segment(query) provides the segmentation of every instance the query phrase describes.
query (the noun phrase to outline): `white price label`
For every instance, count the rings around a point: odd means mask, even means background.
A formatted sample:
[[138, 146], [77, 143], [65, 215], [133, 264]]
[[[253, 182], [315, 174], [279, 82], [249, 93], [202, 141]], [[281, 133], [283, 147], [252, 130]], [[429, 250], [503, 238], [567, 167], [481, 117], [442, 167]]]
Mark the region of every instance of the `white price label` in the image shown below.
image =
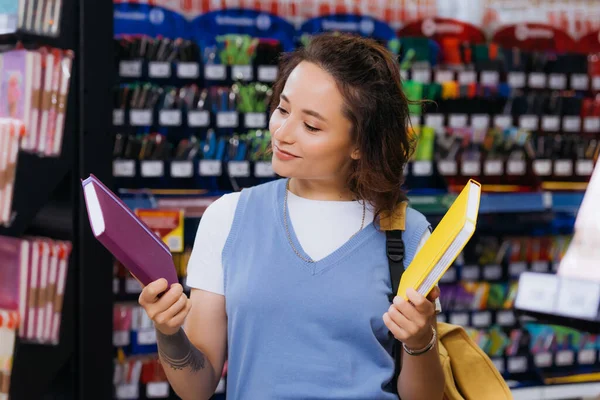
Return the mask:
[[481, 78], [480, 80], [483, 85], [490, 86], [494, 86], [498, 85], [499, 81], [499, 73], [496, 71], [482, 71], [481, 74]]
[[567, 132], [579, 132], [581, 129], [581, 121], [580, 117], [576, 116], [565, 116], [563, 119], [563, 129]]
[[527, 263], [525, 262], [514, 262], [509, 264], [509, 274], [512, 276], [517, 276], [519, 275], [527, 270]]
[[535, 272], [539, 272], [543, 273], [548, 272], [549, 266], [549, 262], [547, 261], [533, 261], [531, 265], [531, 270]]
[[450, 314], [450, 323], [455, 325], [459, 325], [465, 327], [469, 325], [469, 315], [466, 313], [461, 313], [455, 312]]
[[556, 312], [563, 315], [574, 317], [593, 319], [597, 317], [600, 300], [600, 284], [594, 281], [576, 280], [565, 278], [561, 278], [560, 285], [558, 292], [558, 296]]
[[503, 174], [503, 164], [502, 160], [486, 160], [484, 163], [484, 175], [489, 176], [499, 176]]
[[549, 76], [549, 85], [550, 89], [559, 90], [561, 90], [566, 89], [567, 85], [567, 79], [565, 74], [555, 73], [551, 73]]
[[473, 114], [471, 117], [471, 126], [475, 129], [486, 129], [489, 127], [490, 119], [489, 115], [485, 114]]
[[556, 160], [554, 163], [554, 171], [555, 175], [562, 176], [571, 176], [573, 173], [573, 164], [572, 160]]
[[170, 394], [170, 387], [168, 382], [149, 382], [146, 386], [146, 398], [168, 398]]
[[267, 124], [267, 118], [265, 113], [246, 113], [244, 116], [244, 125], [248, 128], [266, 128]]
[[265, 65], [260, 65], [257, 70], [258, 80], [262, 82], [273, 82], [277, 79], [278, 73], [278, 68], [277, 66]]
[[539, 176], [547, 176], [551, 175], [552, 171], [552, 161], [547, 159], [539, 159], [533, 161], [533, 169], [536, 175]]
[[412, 72], [412, 80], [415, 81], [423, 83], [430, 83], [431, 81], [431, 70], [429, 69], [417, 68], [419, 69], [413, 69]]
[[503, 326], [514, 326], [516, 322], [515, 316], [512, 310], [504, 310], [500, 311], [497, 311], [496, 317], [496, 321], [498, 325]]
[[119, 76], [127, 78], [137, 78], [141, 77], [142, 73], [142, 60], [136, 60], [134, 61], [120, 61], [119, 66]]
[[468, 118], [466, 114], [451, 114], [449, 117], [449, 126], [453, 128], [462, 128], [466, 127], [468, 122]]
[[216, 121], [217, 127], [222, 128], [231, 128], [238, 127], [239, 123], [238, 118], [238, 113], [234, 111], [228, 111], [226, 112], [218, 112]]
[[113, 177], [134, 177], [136, 174], [135, 160], [113, 160]]
[[133, 399], [137, 400], [139, 397], [139, 387], [137, 383], [133, 383], [131, 384], [121, 384], [116, 387], [116, 398], [119, 400], [133, 400]]
[[502, 276], [502, 267], [499, 265], [485, 265], [483, 268], [483, 275], [485, 280], [499, 280]]
[[584, 131], [587, 132], [593, 132], [595, 133], [600, 132], [600, 117], [585, 117], [584, 122]]
[[222, 165], [221, 161], [217, 160], [199, 160], [199, 174], [202, 176], [222, 176]]
[[594, 165], [593, 160], [577, 160], [576, 165], [576, 174], [579, 176], [589, 176], [593, 173]]
[[449, 176], [456, 175], [457, 173], [457, 165], [456, 161], [450, 160], [442, 160], [437, 163], [439, 173], [443, 176]]
[[182, 115], [181, 110], [168, 110], [167, 109], [159, 111], [159, 124], [162, 126], [180, 126], [182, 122]]
[[407, 70], [401, 69], [400, 72], [400, 77], [402, 82], [403, 82], [409, 79], [409, 74]]
[[544, 73], [537, 72], [533, 72], [529, 74], [528, 83], [529, 87], [534, 88], [545, 88], [546, 84], [546, 74]]
[[578, 363], [584, 365], [589, 365], [594, 364], [596, 363], [597, 355], [597, 351], [594, 349], [584, 349], [579, 351], [577, 359], [578, 359]]
[[137, 343], [140, 345], [147, 345], [156, 344], [156, 330], [153, 328], [148, 328], [146, 329], [140, 329], [137, 333]]
[[130, 124], [133, 126], [148, 126], [152, 125], [153, 120], [152, 115], [152, 110], [130, 110]]
[[193, 62], [179, 62], [177, 65], [177, 77], [183, 79], [195, 79], [199, 77], [200, 68], [199, 63]]
[[573, 74], [572, 76], [571, 74], [570, 84], [571, 88], [575, 90], [588, 90], [589, 86], [589, 79], [588, 75], [584, 74]]
[[440, 280], [440, 282], [445, 283], [452, 283], [456, 281], [457, 279], [457, 273], [455, 268], [454, 267], [450, 267], [442, 276]]
[[238, 80], [247, 81], [253, 80], [253, 73], [252, 66], [250, 65], [236, 65], [232, 66], [232, 77], [234, 80]]
[[556, 364], [559, 366], [569, 366], [574, 364], [575, 359], [575, 355], [573, 351], [571, 350], [561, 350], [563, 351], [558, 351], [556, 355]]
[[476, 176], [480, 174], [480, 163], [481, 162], [477, 161], [467, 160], [469, 161], [463, 161], [461, 167], [463, 177], [464, 176]]
[[519, 119], [519, 127], [523, 129], [531, 131], [536, 130], [538, 129], [539, 123], [539, 117], [535, 115], [521, 115]]
[[250, 167], [249, 162], [245, 161], [230, 161], [227, 166], [228, 168], [228, 172], [231, 177], [250, 177]]
[[475, 265], [471, 265], [467, 266], [463, 266], [461, 272], [462, 280], [473, 281], [479, 280], [480, 278], [480, 270], [479, 266]]
[[527, 371], [527, 358], [523, 356], [519, 356], [517, 357], [509, 357], [508, 360], [508, 371], [512, 373], [521, 373]]
[[431, 176], [433, 172], [432, 162], [430, 161], [416, 161], [412, 163], [412, 169], [413, 175], [418, 176]]
[[192, 161], [172, 161], [170, 167], [170, 173], [171, 177], [178, 178], [188, 178], [193, 176], [194, 172], [194, 167]]
[[475, 327], [489, 327], [491, 324], [491, 314], [488, 310], [483, 312], [477, 312], [472, 315], [472, 325]]
[[171, 64], [168, 62], [158, 62], [154, 61], [149, 63], [149, 69], [148, 73], [151, 78], [169, 78], [171, 75]]
[[473, 83], [475, 83], [477, 79], [476, 72], [474, 71], [460, 71], [458, 74], [458, 80], [459, 84], [463, 85], [467, 85]]
[[509, 72], [507, 76], [507, 81], [510, 87], [515, 88], [521, 88], [525, 87], [526, 83], [526, 76], [524, 72]]
[[188, 125], [191, 127], [207, 127], [210, 123], [210, 115], [208, 111], [202, 110], [193, 110], [188, 112]]
[[125, 289], [126, 293], [133, 294], [137, 294], [141, 293], [142, 289], [141, 285], [140, 284], [135, 278], [130, 277], [126, 279], [125, 284]]
[[521, 176], [525, 174], [526, 170], [526, 164], [525, 160], [508, 160], [507, 163], [507, 171], [509, 175], [514, 175]]
[[513, 125], [512, 120], [512, 116], [510, 115], [496, 115], [494, 118], [494, 126], [500, 129], [505, 129], [510, 127]]
[[254, 173], [255, 177], [260, 178], [267, 177], [271, 177], [275, 176], [275, 174], [273, 170], [271, 162], [261, 161], [255, 163], [255, 169]]
[[119, 292], [120, 282], [118, 278], [113, 278], [113, 292], [114, 294], [118, 294]]
[[210, 65], [205, 65], [204, 71], [204, 75], [205, 79], [210, 80], [225, 80], [226, 78], [226, 69], [225, 65], [215, 65], [217, 64], [212, 65], [208, 64]]
[[592, 80], [592, 87], [594, 91], [600, 90], [600, 76], [594, 76]]
[[546, 132], [555, 132], [559, 131], [560, 127], [560, 118], [557, 116], [550, 115], [546, 115], [542, 117], [542, 130]]
[[141, 177], [162, 177], [164, 174], [164, 162], [160, 160], [145, 160], [141, 162]]
[[130, 332], [126, 330], [120, 330], [116, 331], [113, 331], [113, 346], [118, 347], [128, 346], [130, 343]]
[[113, 125], [118, 126], [120, 126], [124, 124], [124, 117], [125, 115], [124, 110], [120, 109], [114, 109], [113, 112]]
[[492, 362], [498, 371], [498, 372], [503, 373], [505, 370], [505, 364], [504, 359], [500, 358], [492, 358]]
[[446, 70], [438, 70], [435, 75], [435, 79], [437, 83], [441, 83], [441, 84], [455, 80], [454, 79], [454, 74], [452, 71]]
[[442, 114], [428, 114], [426, 115], [425, 116], [425, 125], [435, 129], [438, 130], [442, 129], [444, 126], [444, 115]]
[[558, 278], [554, 275], [529, 272], [525, 272], [520, 275], [519, 282], [519, 289], [515, 302], [515, 308], [539, 312], [552, 313], [554, 310], [554, 305], [558, 291]]
[[548, 352], [542, 352], [544, 353], [539, 353], [534, 355], [534, 362], [536, 366], [540, 368], [544, 368], [551, 367], [553, 362], [553, 354]]

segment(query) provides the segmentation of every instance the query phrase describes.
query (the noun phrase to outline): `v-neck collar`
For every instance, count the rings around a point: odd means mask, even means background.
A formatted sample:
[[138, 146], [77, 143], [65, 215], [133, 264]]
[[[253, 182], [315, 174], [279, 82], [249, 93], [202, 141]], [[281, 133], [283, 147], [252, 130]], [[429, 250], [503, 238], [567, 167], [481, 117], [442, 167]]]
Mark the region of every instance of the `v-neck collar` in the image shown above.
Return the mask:
[[[308, 262], [299, 257], [295, 252], [288, 240], [286, 232], [283, 209], [284, 205], [285, 193], [287, 189], [287, 179], [280, 179], [276, 188], [275, 209], [278, 218], [281, 234], [283, 235], [286, 248], [281, 250], [288, 252], [297, 262], [303, 266], [314, 275], [324, 271], [335, 265], [340, 261], [352, 254], [357, 248], [373, 235], [377, 232], [372, 220], [359, 232], [347, 241], [341, 246], [325, 257], [317, 261], [312, 262]], [[290, 217], [289, 202], [286, 211], [286, 215], [290, 238], [295, 248], [301, 256], [308, 260], [313, 260], [304, 250], [299, 241], [296, 234]]]

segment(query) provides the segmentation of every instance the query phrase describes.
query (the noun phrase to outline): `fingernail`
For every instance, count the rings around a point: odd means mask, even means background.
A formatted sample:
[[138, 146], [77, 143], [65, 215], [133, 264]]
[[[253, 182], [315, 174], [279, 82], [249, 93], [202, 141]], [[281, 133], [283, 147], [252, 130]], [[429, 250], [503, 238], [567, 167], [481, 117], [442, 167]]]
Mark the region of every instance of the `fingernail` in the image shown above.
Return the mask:
[[401, 298], [398, 296], [397, 296], [393, 299], [393, 303], [397, 305], [401, 303]]

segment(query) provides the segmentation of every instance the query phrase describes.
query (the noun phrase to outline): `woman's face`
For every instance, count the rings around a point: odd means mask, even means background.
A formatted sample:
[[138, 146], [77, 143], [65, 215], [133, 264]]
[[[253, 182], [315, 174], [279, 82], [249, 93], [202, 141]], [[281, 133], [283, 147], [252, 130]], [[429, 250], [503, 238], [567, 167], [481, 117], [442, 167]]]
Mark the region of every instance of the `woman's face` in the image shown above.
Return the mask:
[[351, 123], [343, 114], [343, 98], [333, 78], [326, 72], [315, 64], [302, 61], [291, 73], [282, 92], [278, 107], [272, 114], [269, 126], [272, 136], [273, 157], [272, 162], [274, 171], [280, 176], [304, 179], [329, 180], [345, 179], [352, 158], [358, 155], [351, 137]]

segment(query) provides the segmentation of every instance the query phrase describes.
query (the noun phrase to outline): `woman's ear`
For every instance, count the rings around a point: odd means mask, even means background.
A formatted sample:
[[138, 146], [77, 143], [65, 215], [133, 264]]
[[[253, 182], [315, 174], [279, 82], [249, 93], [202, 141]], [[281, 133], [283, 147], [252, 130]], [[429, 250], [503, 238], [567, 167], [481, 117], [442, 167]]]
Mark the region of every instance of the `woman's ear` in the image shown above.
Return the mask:
[[360, 152], [358, 148], [357, 148], [355, 149], [354, 149], [351, 155], [351, 158], [354, 160], [359, 160], [360, 158]]

